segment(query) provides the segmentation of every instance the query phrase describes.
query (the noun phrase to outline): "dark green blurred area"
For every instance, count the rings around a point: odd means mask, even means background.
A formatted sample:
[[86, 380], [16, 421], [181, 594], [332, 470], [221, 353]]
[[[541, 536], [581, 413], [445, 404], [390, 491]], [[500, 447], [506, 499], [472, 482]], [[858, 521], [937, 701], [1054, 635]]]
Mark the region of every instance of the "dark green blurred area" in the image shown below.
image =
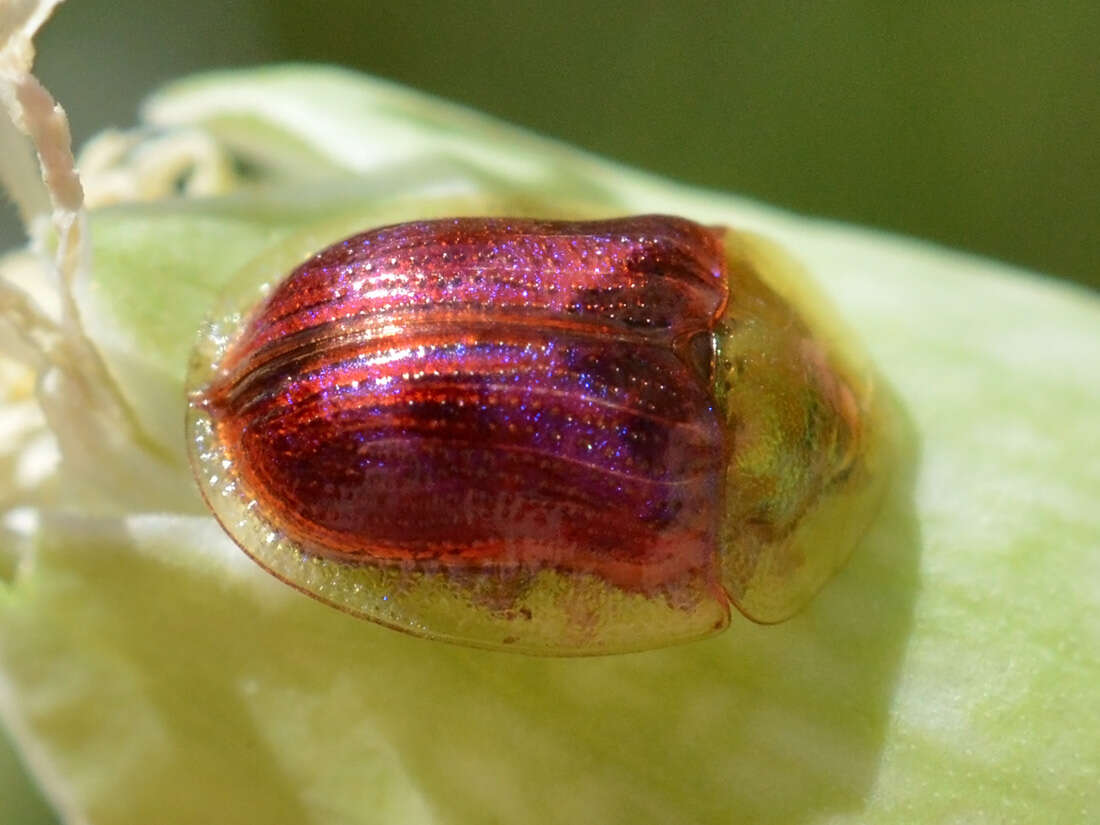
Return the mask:
[[901, 231], [1100, 286], [1100, 2], [868, 2], [592, 3], [569, 0], [543, 4], [483, 0], [471, 3], [260, 2], [149, 3], [138, 0], [84, 0], [63, 6], [41, 40], [40, 69], [47, 83], [68, 108], [79, 140], [103, 126], [132, 123], [138, 99], [164, 81], [195, 69], [281, 60], [325, 61], [349, 65], [449, 97], [585, 147], [679, 179], [752, 196], [793, 209]]
[[368, 4], [353, 0], [326, 3], [198, 0], [185, 4], [131, 0], [82, 0], [62, 8], [41, 39], [40, 73], [70, 111], [78, 140], [109, 124], [128, 125], [140, 98], [167, 79], [198, 69], [281, 60], [325, 61], [349, 65], [441, 94], [607, 155], [684, 180], [746, 194], [800, 211], [865, 223], [928, 238], [1100, 286], [1100, 48], [1100, 2], [845, 2], [619, 3], [415, 2]]

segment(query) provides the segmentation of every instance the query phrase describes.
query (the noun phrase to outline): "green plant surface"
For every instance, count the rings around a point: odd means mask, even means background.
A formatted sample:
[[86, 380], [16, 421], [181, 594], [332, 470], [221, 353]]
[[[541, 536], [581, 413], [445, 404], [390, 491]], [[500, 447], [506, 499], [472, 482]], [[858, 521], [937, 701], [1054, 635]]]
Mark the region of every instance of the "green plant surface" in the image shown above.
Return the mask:
[[[179, 82], [150, 102], [145, 117], [161, 129], [201, 134], [235, 172], [204, 196], [130, 200], [90, 212], [90, 256], [75, 285], [82, 324], [128, 417], [114, 422], [127, 437], [75, 444], [63, 431], [94, 428], [65, 397], [80, 382], [66, 373], [39, 388], [48, 429], [57, 435], [64, 459], [32, 509], [36, 519], [0, 582], [0, 714], [49, 801], [73, 823], [717, 823], [1088, 822], [1100, 817], [1100, 511], [1100, 427], [1100, 301], [1033, 275], [914, 241], [809, 219], [649, 177], [403, 89], [338, 70], [301, 66], [214, 74]], [[721, 637], [663, 650], [579, 660], [525, 658], [410, 638], [338, 613], [285, 587], [251, 564], [202, 509], [183, 458], [184, 375], [195, 330], [238, 268], [355, 220], [388, 222], [451, 211], [675, 213], [759, 232], [797, 255], [853, 327], [899, 399], [896, 466], [884, 508], [848, 565], [803, 614], [771, 628], [739, 620]]]

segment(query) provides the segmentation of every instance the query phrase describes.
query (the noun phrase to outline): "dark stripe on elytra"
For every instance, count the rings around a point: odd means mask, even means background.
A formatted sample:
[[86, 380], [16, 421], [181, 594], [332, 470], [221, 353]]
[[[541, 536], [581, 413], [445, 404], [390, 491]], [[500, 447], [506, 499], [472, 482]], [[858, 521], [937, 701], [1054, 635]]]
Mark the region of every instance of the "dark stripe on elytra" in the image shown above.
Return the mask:
[[[479, 343], [501, 339], [506, 330], [526, 330], [531, 338], [537, 337], [544, 342], [550, 332], [565, 332], [603, 342], [629, 342], [666, 346], [673, 337], [667, 330], [634, 330], [607, 323], [597, 323], [596, 318], [562, 319], [557, 313], [545, 314], [541, 311], [513, 311], [503, 318], [495, 318], [481, 311], [469, 311], [465, 304], [446, 308], [437, 307], [408, 308], [390, 313], [361, 313], [327, 321], [286, 335], [255, 350], [233, 353], [225, 375], [218, 382], [214, 395], [246, 380], [249, 374], [265, 367], [270, 362], [281, 358], [287, 369], [292, 369], [331, 345], [344, 346], [356, 343], [366, 346], [377, 340], [394, 349], [401, 348], [395, 341], [415, 343], [418, 339], [434, 335], [442, 339], [455, 340], [455, 328], [461, 328], [463, 338]], [[401, 326], [414, 328], [400, 333], [377, 334], [385, 326]]]
[[[437, 224], [425, 222], [402, 234], [414, 240], [408, 243], [392, 244], [359, 242], [360, 248], [331, 263], [315, 259], [306, 262], [297, 272], [307, 277], [321, 270], [318, 287], [330, 293], [306, 305], [297, 300], [290, 302], [289, 311], [276, 313], [267, 319], [269, 328], [304, 312], [310, 312], [349, 301], [349, 295], [332, 295], [331, 282], [355, 279], [369, 264], [385, 267], [386, 259], [419, 247], [432, 250], [418, 265], [430, 270], [434, 266], [452, 271], [452, 280], [458, 280], [478, 268], [484, 272], [513, 273], [518, 271], [504, 266], [507, 262], [474, 265], [455, 261], [463, 251], [476, 251], [480, 245], [474, 240], [460, 240], [447, 245], [435, 234]], [[584, 251], [601, 247], [628, 245], [634, 249], [621, 250], [608, 275], [619, 276], [630, 273], [642, 274], [651, 284], [654, 279], [665, 279], [679, 288], [697, 293], [709, 291], [707, 280], [699, 274], [713, 275], [713, 261], [704, 261], [697, 244], [666, 229], [663, 235], [644, 236], [610, 233], [600, 236], [578, 236], [565, 231], [522, 233], [520, 239], [537, 243], [552, 239], [569, 238], [574, 249], [576, 240], [584, 241]], [[551, 276], [565, 274], [572, 268], [566, 264], [560, 265], [551, 256], [541, 267], [522, 270], [524, 275], [551, 272]], [[421, 271], [411, 276], [419, 284], [428, 279], [428, 273]], [[540, 279], [536, 278], [531, 286], [537, 293]], [[442, 260], [443, 252], [450, 252], [452, 259]], [[329, 269], [338, 270], [330, 275]]]
[[[420, 328], [410, 333], [374, 337], [370, 329], [346, 329], [340, 334], [332, 334], [320, 340], [304, 336], [257, 364], [249, 359], [216, 384], [210, 393], [215, 402], [243, 412], [267, 396], [283, 391], [279, 383], [283, 376], [295, 376], [299, 383], [318, 378], [321, 370], [335, 372], [347, 370], [365, 357], [383, 359], [387, 354], [424, 347], [434, 354], [456, 347], [496, 347], [517, 351], [535, 343], [534, 358], [546, 342], [545, 327], [528, 324], [498, 324], [483, 322], [480, 329], [471, 329], [463, 336], [469, 340], [456, 341], [452, 322], [440, 322], [435, 330]], [[627, 336], [610, 337], [597, 330], [567, 328], [570, 340], [557, 344], [561, 350], [589, 351], [607, 347], [612, 343], [624, 343], [659, 354], [669, 351], [669, 346]], [[419, 355], [393, 359], [390, 363], [423, 359]], [[659, 367], [660, 359], [646, 359], [649, 369]], [[604, 380], [605, 387], [615, 386], [614, 381]], [[669, 384], [679, 376], [668, 373]]]

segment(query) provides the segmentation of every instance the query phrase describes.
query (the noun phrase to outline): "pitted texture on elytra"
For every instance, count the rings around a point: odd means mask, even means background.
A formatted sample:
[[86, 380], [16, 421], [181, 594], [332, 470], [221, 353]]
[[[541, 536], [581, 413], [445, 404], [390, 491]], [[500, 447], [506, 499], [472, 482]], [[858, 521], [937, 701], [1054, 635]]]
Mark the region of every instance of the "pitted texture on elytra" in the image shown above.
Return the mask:
[[205, 392], [206, 403], [236, 471], [267, 517], [309, 553], [352, 560], [525, 570], [546, 568], [594, 573], [620, 587], [645, 591], [700, 577], [715, 582], [726, 448], [724, 428], [712, 398], [710, 333], [728, 298], [725, 267], [718, 234], [684, 219], [651, 216], [589, 223], [478, 219], [419, 222], [374, 230], [333, 245], [302, 265], [270, 295], [221, 362], [219, 377]]

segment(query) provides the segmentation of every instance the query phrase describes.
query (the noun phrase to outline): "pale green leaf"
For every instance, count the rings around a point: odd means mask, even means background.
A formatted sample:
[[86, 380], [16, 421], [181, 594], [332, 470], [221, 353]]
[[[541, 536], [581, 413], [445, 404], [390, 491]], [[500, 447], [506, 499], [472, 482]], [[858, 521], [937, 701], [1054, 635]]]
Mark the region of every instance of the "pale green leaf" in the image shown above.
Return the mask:
[[1090, 822], [1100, 816], [1100, 461], [1100, 301], [986, 261], [871, 232], [799, 218], [738, 200], [656, 181], [444, 104], [343, 72], [303, 67], [207, 76], [175, 86], [148, 108], [157, 123], [206, 132], [257, 172], [224, 198], [121, 205], [92, 214], [92, 264], [77, 289], [85, 325], [137, 418], [182, 474], [183, 377], [194, 332], [224, 283], [242, 266], [280, 266], [361, 220], [375, 224], [447, 211], [666, 211], [746, 227], [779, 241], [803, 260], [861, 337], [905, 407], [898, 428], [903, 450], [885, 509], [849, 564], [803, 615], [773, 628], [740, 621], [718, 638], [666, 650], [586, 660], [531, 659], [413, 639], [342, 615], [284, 587], [254, 567], [186, 495], [171, 512], [96, 517], [56, 502], [40, 511], [34, 551], [0, 586], [0, 712], [53, 802], [73, 816], [97, 823], [727, 823]]

